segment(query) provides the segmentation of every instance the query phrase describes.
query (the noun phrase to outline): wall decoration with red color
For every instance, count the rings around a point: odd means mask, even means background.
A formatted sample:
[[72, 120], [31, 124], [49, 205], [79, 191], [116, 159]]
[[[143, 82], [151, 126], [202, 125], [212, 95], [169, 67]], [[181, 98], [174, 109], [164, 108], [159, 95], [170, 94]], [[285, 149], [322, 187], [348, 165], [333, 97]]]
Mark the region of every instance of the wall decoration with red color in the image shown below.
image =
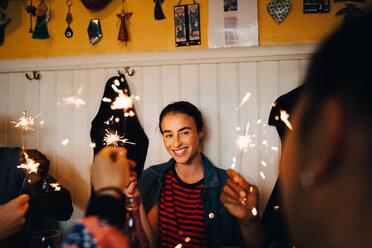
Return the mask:
[[268, 7], [267, 5], [267, 10], [269, 14], [274, 20], [276, 22], [279, 24], [281, 24], [288, 14], [291, 8], [291, 4], [289, 0], [276, 0], [278, 1], [273, 1], [269, 2]]

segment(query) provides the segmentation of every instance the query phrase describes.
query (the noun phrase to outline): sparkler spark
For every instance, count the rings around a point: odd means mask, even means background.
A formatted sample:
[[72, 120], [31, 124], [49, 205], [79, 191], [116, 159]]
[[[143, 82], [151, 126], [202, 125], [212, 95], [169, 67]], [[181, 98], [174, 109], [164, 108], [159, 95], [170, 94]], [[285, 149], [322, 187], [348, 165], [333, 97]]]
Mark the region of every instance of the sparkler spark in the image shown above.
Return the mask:
[[258, 213], [257, 208], [253, 207], [251, 212], [252, 212], [253, 217], [254, 216], [257, 216]]
[[260, 175], [262, 179], [265, 179], [266, 178], [263, 172], [261, 171], [260, 170]]
[[231, 169], [234, 169], [236, 165], [236, 159], [234, 156], [232, 159]]
[[66, 146], [69, 142], [69, 140], [67, 139], [63, 139], [65, 140], [61, 140], [63, 141], [61, 142], [63, 146]]
[[112, 87], [115, 92], [119, 94], [118, 95], [115, 99], [113, 103], [111, 105], [111, 109], [113, 110], [120, 109], [124, 109], [125, 112], [128, 109], [133, 107], [133, 102], [131, 97], [130, 97], [121, 90], [119, 90], [113, 83]]
[[35, 162], [33, 159], [29, 158], [28, 154], [25, 152], [24, 153], [25, 158], [26, 162], [27, 163], [22, 163], [21, 165], [17, 166], [17, 168], [21, 168], [26, 170], [27, 172], [27, 174], [36, 173], [37, 173], [38, 168], [40, 164]]
[[111, 133], [106, 129], [105, 128], [106, 133], [103, 140], [104, 142], [103, 144], [107, 146], [113, 145], [111, 146], [118, 146], [120, 142], [121, 143], [125, 144], [126, 143], [134, 145], [136, 144], [127, 140], [129, 139], [125, 139], [124, 136], [120, 136], [116, 130], [115, 133]]
[[292, 129], [292, 128], [291, 124], [288, 119], [289, 118], [289, 114], [286, 114], [288, 113], [284, 110], [280, 110], [280, 118], [287, 126], [291, 131]]
[[244, 97], [243, 96], [241, 103], [238, 105], [239, 106], [234, 109], [237, 111], [238, 111], [245, 102], [248, 101], [249, 97], [250, 99], [251, 93], [249, 92], [248, 91]]
[[[246, 151], [247, 149], [255, 146], [251, 137], [252, 136], [248, 134], [250, 125], [248, 122], [247, 124], [244, 135], [238, 135], [238, 138], [236, 139], [236, 143], [238, 146], [240, 150], [242, 150]], [[240, 128], [236, 128], [236, 130], [240, 130]]]
[[174, 247], [177, 248], [181, 248], [182, 246], [182, 244], [178, 244]]
[[24, 130], [25, 131], [33, 131], [34, 129], [33, 127], [34, 123], [34, 119], [42, 114], [40, 113], [34, 117], [27, 117], [26, 115], [26, 111], [24, 111], [22, 116], [19, 118], [19, 122], [16, 122], [12, 121], [10, 122], [15, 124], [14, 128], [20, 128]]
[[57, 183], [50, 183], [50, 185], [54, 190], [55, 191], [60, 191], [61, 189], [60, 185]]
[[68, 105], [76, 105], [74, 106], [78, 109], [82, 106], [86, 105], [86, 102], [80, 98], [79, 97], [83, 91], [84, 85], [83, 83], [77, 91], [77, 94], [75, 96], [71, 96], [63, 98], [63, 104], [62, 104], [59, 102], [56, 104], [60, 106], [61, 105], [65, 106]]

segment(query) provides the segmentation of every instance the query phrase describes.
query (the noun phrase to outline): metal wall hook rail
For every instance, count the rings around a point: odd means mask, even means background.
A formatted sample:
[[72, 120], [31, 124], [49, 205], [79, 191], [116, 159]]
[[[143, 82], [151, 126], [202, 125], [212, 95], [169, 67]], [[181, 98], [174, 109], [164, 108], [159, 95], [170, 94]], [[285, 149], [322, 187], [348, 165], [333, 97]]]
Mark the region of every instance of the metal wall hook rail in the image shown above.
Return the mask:
[[33, 71], [31, 76], [27, 73], [25, 73], [25, 77], [29, 80], [35, 80], [33, 79], [38, 80], [39, 80], [41, 76], [39, 71]]

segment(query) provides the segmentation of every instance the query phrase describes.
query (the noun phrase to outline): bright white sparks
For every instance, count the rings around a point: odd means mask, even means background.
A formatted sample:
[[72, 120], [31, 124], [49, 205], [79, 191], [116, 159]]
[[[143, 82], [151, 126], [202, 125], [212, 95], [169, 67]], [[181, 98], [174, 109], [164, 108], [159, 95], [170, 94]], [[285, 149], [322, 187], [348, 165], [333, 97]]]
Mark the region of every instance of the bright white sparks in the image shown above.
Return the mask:
[[236, 159], [234, 156], [232, 159], [231, 169], [234, 169], [236, 165]]
[[267, 167], [267, 165], [265, 161], [261, 161], [261, 165], [265, 167]]
[[253, 207], [251, 212], [252, 212], [253, 217], [254, 216], [257, 216], [258, 212], [256, 208], [254, 207]]
[[261, 171], [260, 170], [260, 175], [262, 179], [265, 179], [266, 178], [263, 172]]
[[134, 145], [136, 144], [127, 140], [129, 139], [125, 139], [124, 136], [120, 136], [116, 130], [115, 133], [111, 133], [106, 129], [105, 128], [106, 133], [103, 140], [104, 142], [103, 144], [107, 146], [118, 146], [120, 142], [121, 143], [126, 143]]
[[124, 94], [123, 90], [119, 90], [113, 83], [112, 87], [115, 92], [119, 94], [118, 95], [115, 99], [113, 103], [111, 105], [111, 109], [115, 110], [118, 109], [124, 109], [124, 111], [125, 111], [130, 108], [132, 108], [133, 104], [132, 98], [130, 97], [126, 94]]
[[287, 126], [291, 131], [292, 129], [292, 128], [291, 124], [288, 119], [289, 118], [289, 114], [286, 114], [288, 113], [284, 110], [280, 110], [280, 118]]
[[69, 142], [69, 140], [67, 139], [63, 139], [65, 140], [61, 140], [63, 141], [61, 142], [63, 146], [66, 146]]
[[50, 183], [50, 185], [54, 190], [55, 191], [60, 191], [61, 189], [60, 185], [57, 183]]
[[22, 116], [19, 118], [19, 122], [17, 122], [11, 121], [11, 123], [15, 124], [14, 128], [20, 128], [24, 130], [25, 131], [33, 131], [34, 129], [33, 127], [34, 123], [34, 119], [42, 114], [40, 113], [34, 117], [27, 117], [26, 115], [26, 111], [24, 111]]
[[238, 111], [245, 102], [247, 102], [251, 95], [250, 91], [249, 93], [248, 91], [244, 97], [243, 96], [241, 103], [238, 105], [239, 106], [234, 109], [237, 111]]
[[35, 162], [33, 159], [29, 158], [28, 154], [25, 152], [24, 151], [25, 160], [26, 158], [26, 163], [22, 163], [21, 165], [17, 166], [17, 168], [21, 168], [26, 170], [28, 174], [35, 173], [37, 173], [38, 168], [40, 164]]

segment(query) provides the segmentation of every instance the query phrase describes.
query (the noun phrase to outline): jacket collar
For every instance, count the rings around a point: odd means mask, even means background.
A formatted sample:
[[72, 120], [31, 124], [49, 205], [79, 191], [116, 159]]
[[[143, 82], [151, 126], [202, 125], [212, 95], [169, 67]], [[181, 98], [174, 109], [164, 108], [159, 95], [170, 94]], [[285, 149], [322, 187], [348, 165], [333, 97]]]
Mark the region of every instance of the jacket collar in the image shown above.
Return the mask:
[[[202, 158], [204, 165], [204, 188], [210, 188], [217, 187], [220, 185], [216, 169], [210, 161], [205, 155], [201, 153]], [[155, 174], [156, 174], [160, 177], [165, 174], [165, 172], [169, 170], [171, 166], [175, 165], [175, 161], [172, 157], [168, 162], [156, 166], [152, 166], [151, 168]]]

